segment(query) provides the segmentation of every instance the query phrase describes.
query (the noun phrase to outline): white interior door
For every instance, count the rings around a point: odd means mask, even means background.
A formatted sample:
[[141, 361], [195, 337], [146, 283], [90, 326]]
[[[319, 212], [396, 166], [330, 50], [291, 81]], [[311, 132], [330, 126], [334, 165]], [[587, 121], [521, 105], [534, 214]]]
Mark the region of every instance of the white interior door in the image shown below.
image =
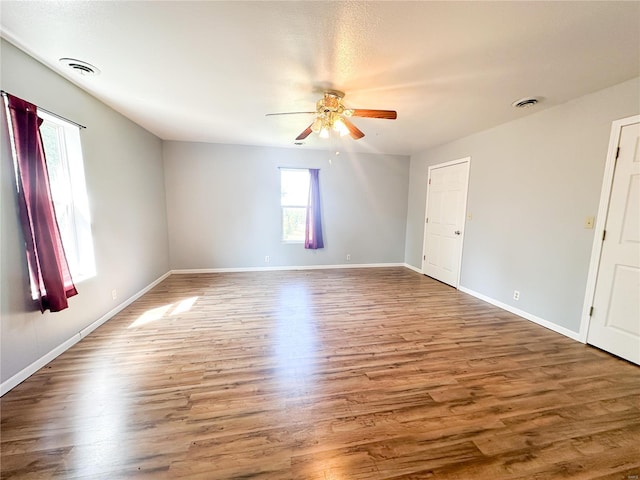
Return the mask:
[[423, 252], [422, 272], [427, 275], [457, 288], [459, 280], [465, 219], [470, 157], [430, 167], [428, 177], [425, 228]]
[[587, 342], [640, 365], [640, 122], [621, 127], [608, 211], [606, 217], [604, 240], [602, 244], [588, 333]]

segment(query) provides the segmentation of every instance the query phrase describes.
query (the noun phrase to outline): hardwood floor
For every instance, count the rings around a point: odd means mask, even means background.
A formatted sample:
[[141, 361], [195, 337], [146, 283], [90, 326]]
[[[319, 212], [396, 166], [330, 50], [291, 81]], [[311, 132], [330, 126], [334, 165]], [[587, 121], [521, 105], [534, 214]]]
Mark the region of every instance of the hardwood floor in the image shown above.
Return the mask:
[[405, 268], [384, 268], [191, 275], [173, 275], [1, 399], [1, 478], [110, 479], [127, 478], [278, 479], [330, 480], [377, 479], [637, 479], [640, 475], [640, 367], [547, 330]]

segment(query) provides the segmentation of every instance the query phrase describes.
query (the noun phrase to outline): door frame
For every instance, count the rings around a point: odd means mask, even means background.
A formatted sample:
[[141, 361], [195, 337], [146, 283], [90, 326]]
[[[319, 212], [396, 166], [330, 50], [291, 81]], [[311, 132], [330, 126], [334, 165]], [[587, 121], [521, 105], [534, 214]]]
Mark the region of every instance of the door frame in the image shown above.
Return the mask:
[[603, 243], [603, 233], [606, 225], [613, 182], [618, 147], [623, 127], [640, 122], [640, 115], [636, 115], [611, 122], [612, 123], [603, 179], [594, 232], [594, 237], [587, 279], [585, 296], [578, 337], [579, 341], [586, 344], [591, 317], [590, 312], [595, 295], [596, 283], [599, 269]]
[[471, 157], [467, 156], [462, 158], [429, 166], [427, 173], [427, 184], [424, 216], [423, 217], [424, 221], [422, 249], [421, 273], [425, 275], [424, 270], [424, 264], [426, 260], [426, 251], [425, 247], [427, 232], [427, 217], [429, 202], [429, 189], [430, 191], [429, 180], [431, 177], [431, 171], [434, 169], [442, 168], [458, 164], [467, 163], [467, 169], [465, 181], [464, 201], [463, 199], [464, 211], [462, 231], [460, 239], [460, 251], [458, 261], [458, 269], [454, 288], [459, 289], [460, 278], [461, 274], [464, 239], [466, 228], [467, 205], [471, 164]]

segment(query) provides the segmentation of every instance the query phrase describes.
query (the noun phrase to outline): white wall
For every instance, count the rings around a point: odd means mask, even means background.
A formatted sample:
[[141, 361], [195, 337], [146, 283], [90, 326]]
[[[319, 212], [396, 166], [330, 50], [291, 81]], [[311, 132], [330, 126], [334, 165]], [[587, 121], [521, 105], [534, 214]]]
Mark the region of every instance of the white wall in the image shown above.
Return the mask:
[[[582, 227], [586, 216], [596, 216], [612, 121], [640, 112], [640, 79], [635, 79], [561, 105], [412, 156], [411, 162], [405, 262], [420, 269], [421, 264], [425, 208], [427, 167], [431, 165], [468, 156], [472, 158], [471, 163], [468, 210], [473, 219], [466, 222], [460, 286], [498, 302], [520, 310], [572, 332], [578, 333], [594, 231]], [[520, 301], [514, 301], [511, 296], [516, 289], [521, 292]]]
[[[79, 295], [70, 298], [70, 309], [55, 314], [35, 312], [29, 298], [28, 276], [17, 214], [12, 164], [3, 109], [1, 124], [2, 136], [0, 174], [1, 193], [0, 216], [0, 322], [1, 334], [0, 357], [0, 382], [3, 383], [78, 335], [80, 331], [153, 282], [169, 270], [161, 140], [125, 118], [2, 39], [1, 47], [1, 89], [85, 125], [86, 129], [81, 132], [87, 186], [92, 218], [97, 276], [78, 284]], [[118, 289], [118, 300], [111, 299], [111, 289]]]
[[[171, 264], [171, 269], [199, 269], [329, 265], [346, 263], [346, 255], [351, 254], [351, 264], [404, 263], [404, 255], [409, 166], [409, 158], [405, 156], [344, 153], [338, 157], [327, 152], [298, 149], [240, 146], [177, 142], [163, 142]], [[278, 167], [319, 168], [325, 248], [315, 251], [305, 250], [303, 244], [285, 244], [281, 242], [280, 179]], [[266, 255], [270, 256], [270, 264], [263, 262]]]

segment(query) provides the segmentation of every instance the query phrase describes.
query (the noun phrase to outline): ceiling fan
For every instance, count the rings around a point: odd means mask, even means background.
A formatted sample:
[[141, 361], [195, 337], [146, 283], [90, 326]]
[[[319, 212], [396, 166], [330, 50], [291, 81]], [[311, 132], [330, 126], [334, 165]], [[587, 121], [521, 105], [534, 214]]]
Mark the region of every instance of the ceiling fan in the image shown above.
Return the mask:
[[266, 114], [267, 116], [282, 115], [309, 114], [315, 114], [317, 118], [295, 139], [298, 141], [304, 140], [313, 132], [317, 132], [321, 138], [328, 138], [331, 131], [335, 131], [341, 136], [350, 135], [353, 139], [358, 140], [366, 135], [350, 121], [348, 117], [365, 117], [372, 118], [393, 119], [397, 119], [397, 112], [393, 110], [353, 109], [348, 109], [343, 105], [342, 100], [345, 94], [337, 90], [328, 90], [324, 92], [323, 98], [316, 103], [316, 111], [302, 112], [294, 112], [274, 113]]

